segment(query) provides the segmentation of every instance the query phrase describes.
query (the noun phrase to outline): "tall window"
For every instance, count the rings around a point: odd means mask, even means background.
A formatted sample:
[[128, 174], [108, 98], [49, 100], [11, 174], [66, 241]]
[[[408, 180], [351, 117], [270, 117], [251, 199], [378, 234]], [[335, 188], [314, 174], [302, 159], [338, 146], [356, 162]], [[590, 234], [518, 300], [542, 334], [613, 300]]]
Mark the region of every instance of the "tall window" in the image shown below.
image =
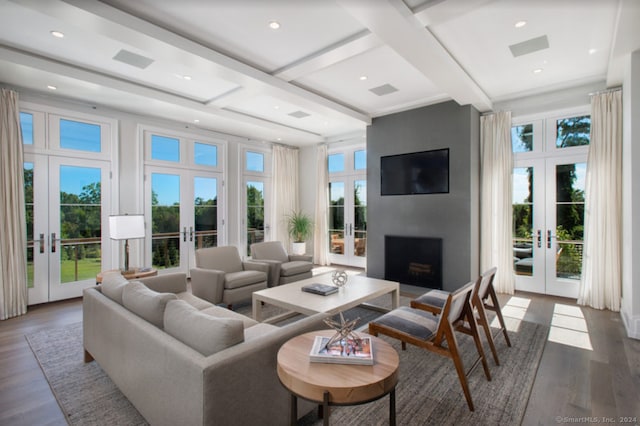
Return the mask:
[[268, 197], [271, 181], [271, 155], [270, 150], [259, 149], [255, 147], [246, 146], [242, 148], [243, 158], [243, 180], [245, 188], [245, 214], [243, 220], [245, 237], [244, 239], [246, 256], [250, 256], [250, 248], [251, 244], [265, 241], [270, 228], [269, 224]]

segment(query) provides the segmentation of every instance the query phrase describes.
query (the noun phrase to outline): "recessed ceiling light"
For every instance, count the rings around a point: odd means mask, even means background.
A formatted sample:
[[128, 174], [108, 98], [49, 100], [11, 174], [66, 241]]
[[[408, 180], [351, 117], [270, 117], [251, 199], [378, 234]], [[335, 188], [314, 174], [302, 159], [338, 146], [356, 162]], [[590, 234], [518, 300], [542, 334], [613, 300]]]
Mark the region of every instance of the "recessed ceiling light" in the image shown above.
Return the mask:
[[362, 81], [363, 81], [368, 79], [369, 78], [365, 75], [363, 75], [358, 78]]
[[192, 77], [188, 75], [186, 75], [182, 77], [184, 78], [182, 79], [189, 81], [193, 78]]
[[194, 119], [194, 121], [193, 119], [194, 123], [198, 123], [201, 121], [198, 119]]
[[63, 33], [59, 31], [51, 31], [50, 34], [55, 37], [58, 38], [64, 38], [64, 33]]
[[282, 138], [278, 137], [277, 140], [278, 141], [282, 141]]
[[280, 26], [279, 22], [275, 21], [270, 21], [269, 23], [269, 27], [272, 29], [276, 30], [280, 28]]
[[275, 104], [274, 109], [278, 110], [280, 108], [277, 104], [276, 106]]
[[523, 20], [516, 22], [514, 26], [516, 27], [514, 28], [521, 28], [527, 25], [527, 22]]
[[47, 85], [47, 88], [50, 90], [57, 90], [57, 87], [52, 85]]
[[535, 74], [539, 74], [543, 72], [543, 69], [541, 68], [536, 68], [538, 69], [534, 69], [533, 72]]
[[597, 49], [593, 48], [592, 48], [588, 50], [589, 55], [592, 55], [596, 53], [597, 51]]

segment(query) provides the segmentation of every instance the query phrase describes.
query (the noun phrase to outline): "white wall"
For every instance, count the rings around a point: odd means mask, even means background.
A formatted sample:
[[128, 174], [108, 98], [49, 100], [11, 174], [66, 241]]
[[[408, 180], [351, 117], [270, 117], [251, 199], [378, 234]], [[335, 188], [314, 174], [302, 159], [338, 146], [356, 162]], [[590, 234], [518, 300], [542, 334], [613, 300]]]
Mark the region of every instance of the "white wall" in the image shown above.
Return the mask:
[[623, 266], [622, 301], [621, 314], [629, 337], [640, 339], [640, 279], [636, 277], [640, 272], [640, 227], [637, 220], [640, 214], [640, 158], [640, 51], [636, 51], [629, 57], [625, 67], [625, 74], [623, 86], [623, 218]]

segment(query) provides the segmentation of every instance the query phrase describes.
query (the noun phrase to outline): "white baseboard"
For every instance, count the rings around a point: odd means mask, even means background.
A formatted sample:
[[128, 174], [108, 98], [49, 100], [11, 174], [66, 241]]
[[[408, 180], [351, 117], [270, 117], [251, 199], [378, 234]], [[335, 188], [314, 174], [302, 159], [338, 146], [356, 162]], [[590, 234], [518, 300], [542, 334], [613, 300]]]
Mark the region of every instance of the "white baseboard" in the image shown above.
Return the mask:
[[640, 316], [636, 316], [630, 317], [625, 311], [621, 311], [621, 315], [628, 337], [640, 340]]

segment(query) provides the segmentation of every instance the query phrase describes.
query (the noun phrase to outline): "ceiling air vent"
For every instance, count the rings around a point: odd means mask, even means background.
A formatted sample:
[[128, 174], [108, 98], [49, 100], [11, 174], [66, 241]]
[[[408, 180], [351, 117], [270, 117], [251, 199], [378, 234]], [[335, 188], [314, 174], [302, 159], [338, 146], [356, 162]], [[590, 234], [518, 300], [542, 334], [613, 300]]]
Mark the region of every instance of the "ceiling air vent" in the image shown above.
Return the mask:
[[385, 84], [368, 90], [379, 96], [383, 96], [397, 91], [399, 90], [393, 86], [389, 84]]
[[513, 56], [516, 57], [528, 54], [549, 48], [549, 43], [546, 35], [538, 37], [523, 42], [511, 45], [509, 47]]
[[298, 119], [310, 116], [311, 115], [307, 113], [299, 110], [294, 112], [287, 114]]
[[147, 68], [154, 60], [123, 49], [122, 48], [113, 58], [113, 59], [124, 63], [138, 68], [143, 69]]

